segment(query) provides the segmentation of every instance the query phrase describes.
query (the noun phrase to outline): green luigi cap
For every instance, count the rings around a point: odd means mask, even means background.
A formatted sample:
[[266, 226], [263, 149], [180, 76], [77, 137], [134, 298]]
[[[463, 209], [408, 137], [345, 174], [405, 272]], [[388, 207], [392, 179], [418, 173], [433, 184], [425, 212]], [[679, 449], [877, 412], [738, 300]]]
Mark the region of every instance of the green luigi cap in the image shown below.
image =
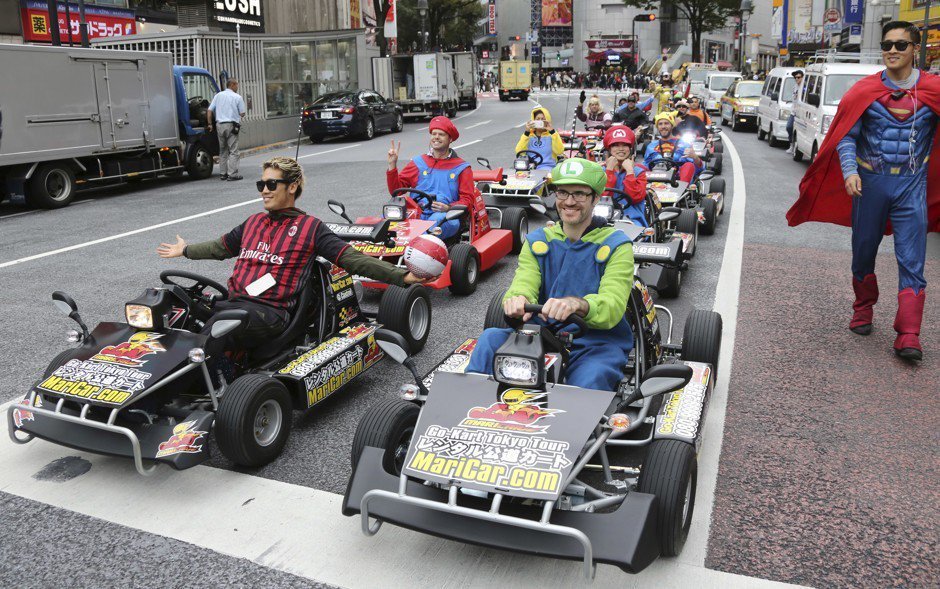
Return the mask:
[[581, 158], [569, 158], [557, 164], [550, 173], [551, 180], [554, 185], [582, 185], [590, 187], [596, 195], [600, 195], [606, 190], [607, 176], [603, 167], [597, 163]]

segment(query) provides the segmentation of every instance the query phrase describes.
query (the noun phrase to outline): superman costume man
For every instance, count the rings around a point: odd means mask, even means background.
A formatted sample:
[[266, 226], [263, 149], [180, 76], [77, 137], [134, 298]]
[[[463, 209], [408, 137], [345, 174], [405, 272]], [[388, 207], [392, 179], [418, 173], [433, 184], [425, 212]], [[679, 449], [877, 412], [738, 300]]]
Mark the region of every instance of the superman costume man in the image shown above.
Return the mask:
[[436, 196], [436, 200], [422, 213], [422, 219], [434, 221], [441, 231], [439, 238], [446, 239], [456, 235], [460, 226], [459, 220], [446, 220], [446, 213], [454, 204], [461, 204], [472, 210], [473, 206], [474, 186], [470, 164], [457, 156], [449, 146], [460, 137], [457, 129], [447, 117], [437, 116], [432, 119], [429, 126], [430, 140], [430, 152], [416, 157], [399, 172], [397, 166], [400, 141], [396, 148], [394, 140], [388, 154], [387, 185], [390, 193], [399, 188], [414, 188]]
[[884, 234], [893, 232], [899, 272], [898, 308], [894, 324], [897, 335], [894, 344], [895, 353], [908, 360], [921, 360], [923, 352], [919, 339], [925, 300], [926, 232], [940, 230], [940, 157], [934, 137], [940, 111], [940, 78], [912, 68], [914, 56], [919, 52], [920, 32], [910, 23], [895, 21], [883, 27], [882, 49], [887, 71], [867, 77], [855, 84], [842, 100], [819, 153], [800, 184], [800, 198], [786, 214], [791, 227], [807, 221], [829, 222], [852, 227], [852, 268], [855, 297], [850, 329], [859, 335], [869, 335], [872, 329], [873, 307], [880, 296], [874, 271], [877, 251]]

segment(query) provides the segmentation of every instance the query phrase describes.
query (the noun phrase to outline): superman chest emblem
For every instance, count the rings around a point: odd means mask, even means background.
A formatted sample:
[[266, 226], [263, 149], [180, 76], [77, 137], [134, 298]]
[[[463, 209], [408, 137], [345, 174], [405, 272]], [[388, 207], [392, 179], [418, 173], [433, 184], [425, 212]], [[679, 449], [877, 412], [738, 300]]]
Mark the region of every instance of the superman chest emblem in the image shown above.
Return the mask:
[[897, 121], [904, 122], [913, 116], [915, 109], [915, 103], [911, 95], [907, 93], [901, 94], [888, 94], [879, 98], [878, 101]]

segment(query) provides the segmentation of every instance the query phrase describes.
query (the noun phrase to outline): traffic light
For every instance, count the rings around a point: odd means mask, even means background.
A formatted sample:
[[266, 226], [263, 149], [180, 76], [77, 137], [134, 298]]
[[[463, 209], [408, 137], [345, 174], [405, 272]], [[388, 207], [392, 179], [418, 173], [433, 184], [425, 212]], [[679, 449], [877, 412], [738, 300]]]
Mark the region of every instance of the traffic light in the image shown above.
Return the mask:
[[656, 19], [656, 15], [651, 13], [647, 14], [640, 14], [635, 16], [633, 20], [641, 22], [651, 22]]

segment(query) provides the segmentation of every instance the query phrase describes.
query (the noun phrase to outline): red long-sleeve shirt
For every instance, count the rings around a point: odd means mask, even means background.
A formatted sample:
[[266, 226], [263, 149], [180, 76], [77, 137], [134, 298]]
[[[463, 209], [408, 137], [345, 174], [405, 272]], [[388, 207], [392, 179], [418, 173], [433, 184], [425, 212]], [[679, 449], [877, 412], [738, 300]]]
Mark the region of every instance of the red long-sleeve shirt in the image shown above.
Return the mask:
[[[647, 185], [646, 170], [644, 169], [637, 175], [629, 173], [625, 175], [621, 186], [617, 186], [617, 172], [608, 170], [606, 171], [607, 177], [607, 187], [622, 190], [628, 195], [632, 204], [637, 204], [643, 201], [646, 195]], [[614, 195], [615, 199], [621, 195]], [[640, 166], [635, 165], [635, 169]]]
[[[409, 161], [400, 172], [397, 168], [387, 171], [387, 185], [390, 193], [399, 188], [413, 188], [417, 186], [419, 171], [413, 161]], [[475, 187], [471, 167], [466, 167], [458, 177], [458, 200], [449, 204], [462, 204], [472, 210], [474, 201]], [[435, 159], [431, 155], [425, 154], [421, 156], [428, 167], [436, 169], [452, 169], [465, 162], [460, 158], [455, 156], [444, 159]]]

